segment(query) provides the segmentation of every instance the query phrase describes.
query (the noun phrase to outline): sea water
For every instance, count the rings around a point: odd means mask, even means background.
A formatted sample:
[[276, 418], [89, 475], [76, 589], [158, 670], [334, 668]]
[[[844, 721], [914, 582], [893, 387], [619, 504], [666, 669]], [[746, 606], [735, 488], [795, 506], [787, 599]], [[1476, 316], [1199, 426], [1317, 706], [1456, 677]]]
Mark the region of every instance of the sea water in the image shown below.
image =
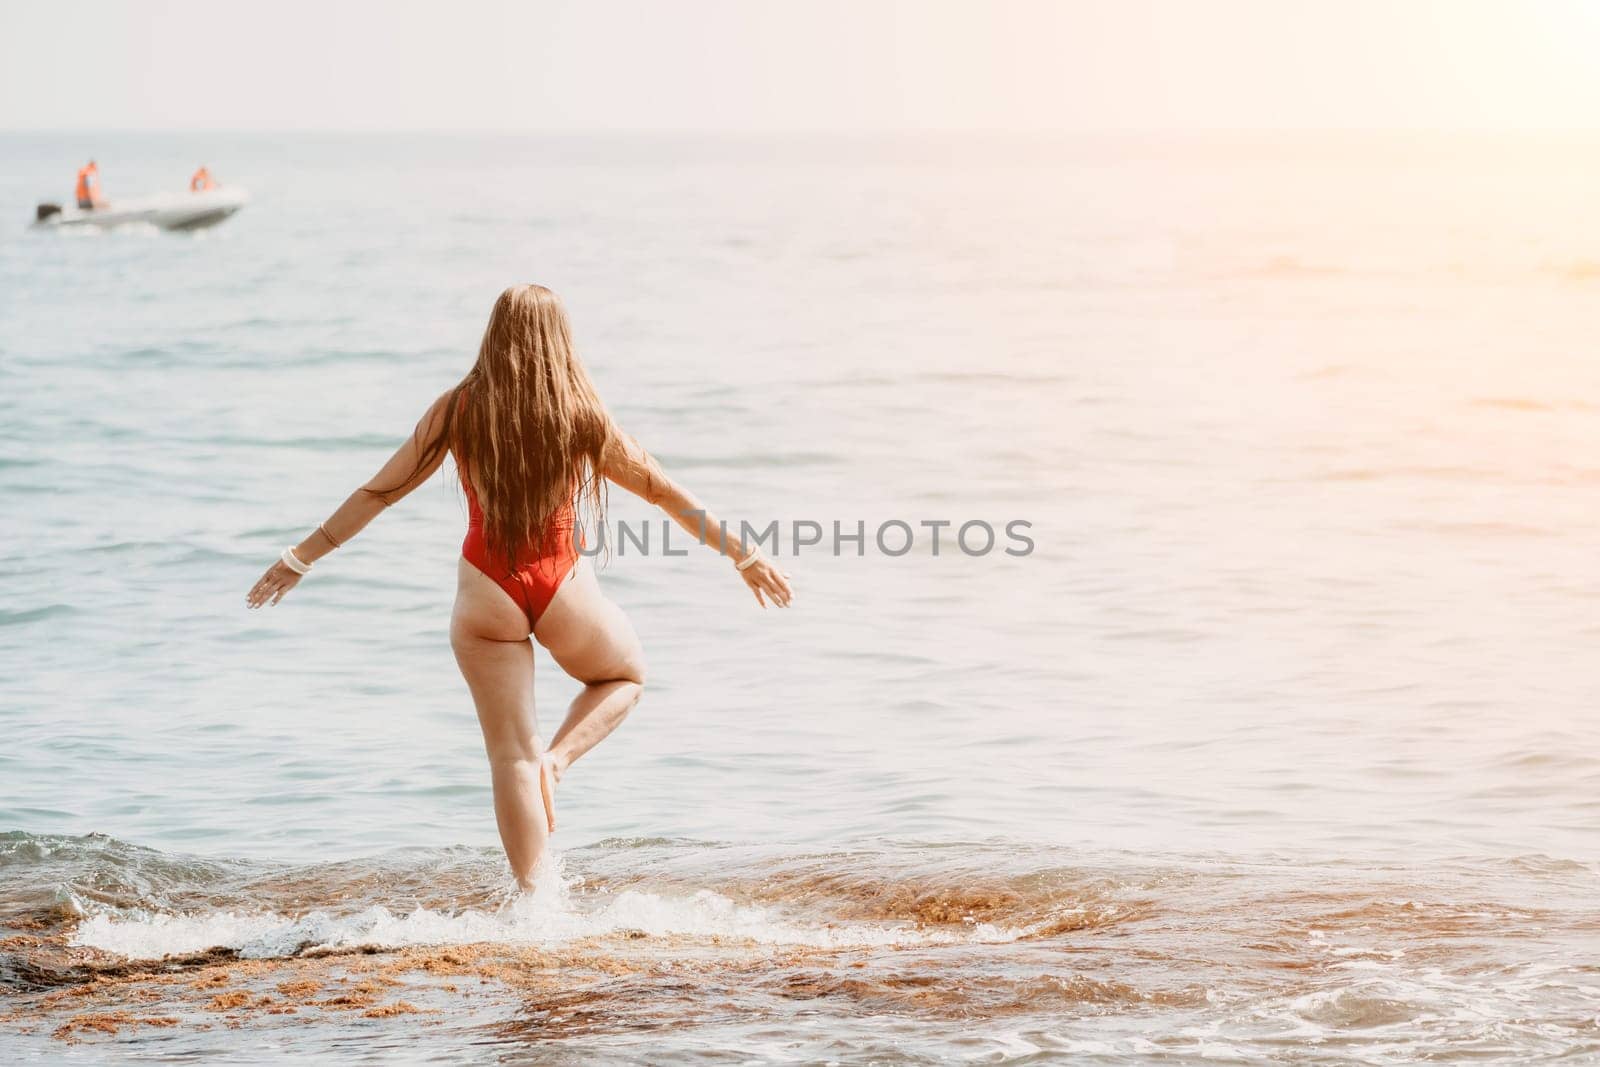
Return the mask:
[[[0, 940], [0, 1042], [10, 1060], [94, 1054], [94, 1040], [146, 1057], [318, 1055], [342, 1059], [939, 1062], [954, 1060], [1317, 1062], [1600, 1054], [1600, 720], [1595, 717], [1600, 461], [1598, 144], [1479, 139], [766, 139], [10, 134], [0, 137]], [[582, 353], [617, 420], [719, 516], [779, 527], [796, 604], [765, 612], [709, 549], [666, 555], [648, 508], [614, 491], [611, 521], [654, 525], [650, 553], [615, 544], [600, 581], [636, 625], [649, 657], [648, 691], [627, 722], [562, 781], [557, 856], [537, 893], [515, 897], [497, 844], [481, 737], [446, 637], [464, 509], [448, 468], [324, 562], [277, 608], [248, 613], [243, 596], [260, 572], [380, 466], [432, 400], [469, 369], [494, 296], [527, 281], [564, 296]], [[223, 226], [196, 234], [27, 232], [35, 200], [58, 199], [91, 154], [111, 199], [178, 188], [201, 161], [252, 202]], [[415, 962], [417, 975], [466, 974], [377, 1016], [273, 990], [292, 967], [331, 987]], [[553, 732], [575, 687], [538, 655], [539, 722]], [[73, 1030], [85, 984], [102, 1010], [171, 1021]], [[954, 534], [971, 522], [998, 532], [993, 550], [966, 552]], [[232, 982], [258, 998], [254, 1012], [203, 998]]]

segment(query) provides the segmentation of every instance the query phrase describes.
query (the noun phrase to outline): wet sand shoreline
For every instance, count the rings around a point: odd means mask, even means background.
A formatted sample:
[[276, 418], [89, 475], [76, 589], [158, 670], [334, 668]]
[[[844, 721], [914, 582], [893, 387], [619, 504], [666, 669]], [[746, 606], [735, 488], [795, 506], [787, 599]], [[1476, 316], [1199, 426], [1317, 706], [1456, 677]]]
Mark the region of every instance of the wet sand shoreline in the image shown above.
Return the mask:
[[[809, 874], [793, 863], [754, 874], [726, 872], [718, 887], [743, 900], [781, 901], [833, 932], [838, 943], [797, 945], [743, 936], [625, 928], [551, 942], [485, 941], [456, 944], [300, 946], [283, 955], [249, 959], [233, 946], [139, 961], [79, 944], [86, 916], [65, 906], [8, 912], [0, 941], [0, 1041], [47, 1056], [50, 1046], [124, 1044], [165, 1054], [225, 1055], [218, 1033], [247, 1034], [293, 1052], [347, 1056], [366, 1048], [438, 1049], [445, 1058], [482, 1045], [557, 1056], [574, 1048], [674, 1062], [713, 1056], [782, 1059], [770, 1043], [796, 1026], [855, 1034], [851, 1044], [890, 1062], [932, 1062], [904, 1041], [903, 1028], [936, 1035], [939, 1048], [1057, 1050], [1115, 1063], [1206, 1054], [1205, 1033], [1224, 1019], [1254, 1038], [1253, 1052], [1302, 1045], [1358, 1059], [1391, 1047], [1421, 1048], [1416, 1027], [1429, 1029], [1438, 1048], [1473, 1047], [1507, 1056], [1528, 1047], [1600, 1049], [1600, 1034], [1583, 1012], [1584, 963], [1550, 956], [1552, 944], [1600, 944], [1600, 916], [1582, 899], [1592, 871], [1555, 863], [1568, 892], [1537, 907], [1498, 900], [1493, 885], [1460, 879], [1451, 893], [1419, 892], [1417, 872], [1259, 865], [1058, 876], [871, 878], [844, 869]], [[597, 880], [574, 890], [570, 905], [584, 910], [643, 884], [670, 895], [674, 877]], [[1548, 1010], [1530, 1016], [1520, 985], [1531, 980], [1543, 991]], [[849, 940], [888, 921], [899, 936]], [[318, 884], [317, 897], [349, 895]]]

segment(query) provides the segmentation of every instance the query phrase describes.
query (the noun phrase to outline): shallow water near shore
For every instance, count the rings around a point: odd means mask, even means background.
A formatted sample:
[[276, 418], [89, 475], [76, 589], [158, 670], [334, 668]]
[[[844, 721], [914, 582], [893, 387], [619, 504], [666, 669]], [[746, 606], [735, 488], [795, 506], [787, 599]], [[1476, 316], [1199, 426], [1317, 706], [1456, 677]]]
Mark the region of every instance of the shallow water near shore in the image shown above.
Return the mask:
[[[1083, 142], [179, 137], [75, 139], [0, 135], [0, 345], [0, 1051], [9, 1060], [318, 1056], [354, 1061], [947, 1062], [1364, 1062], [1432, 1057], [1497, 1062], [1600, 1054], [1600, 723], [1593, 715], [1600, 367], [1590, 356], [1600, 229], [1586, 205], [1600, 166], [1594, 144], [1473, 141]], [[562, 783], [557, 861], [531, 897], [509, 893], [474, 715], [445, 638], [464, 508], [445, 476], [417, 491], [269, 612], [245, 613], [242, 595], [269, 560], [375, 470], [429, 402], [468, 367], [494, 294], [519, 280], [561, 291], [598, 384], [619, 419], [719, 513], [782, 526], [798, 602], [764, 614], [714, 555], [614, 554], [600, 581], [636, 622], [650, 658], [650, 689], [633, 717]], [[198, 158], [254, 197], [239, 217], [204, 235], [25, 233], [30, 210], [92, 150], [113, 198], [180, 182]], [[539, 656], [540, 721], [551, 731], [574, 688]], [[1000, 530], [997, 550], [969, 556], [952, 539], [969, 519]], [[917, 532], [911, 552], [886, 556], [873, 533], [892, 519]], [[820, 523], [825, 543], [789, 556], [793, 522]], [[1030, 522], [1031, 555], [1004, 553], [1011, 520]], [[647, 511], [615, 495], [613, 517], [639, 525]], [[829, 552], [833, 524], [866, 537]], [[483, 173], [517, 196], [485, 200]]]
[[402, 1039], [468, 1059], [471, 1045], [493, 1049], [493, 1058], [750, 1059], [914, 1062], [1058, 1054], [1103, 1064], [1198, 1057], [1269, 1061], [1314, 1049], [1319, 1059], [1361, 1061], [1422, 1046], [1462, 1049], [1483, 1060], [1600, 1049], [1593, 1010], [1594, 966], [1582, 958], [1600, 946], [1589, 867], [1541, 860], [1443, 862], [1423, 873], [1410, 866], [1098, 854], [982, 843], [934, 845], [918, 842], [828, 852], [659, 840], [611, 840], [569, 851], [533, 895], [499, 891], [501, 858], [490, 849], [413, 850], [309, 867], [161, 855], [111, 840], [12, 836], [4, 842], [3, 888], [19, 903], [46, 881], [58, 888], [54, 904], [18, 908], [30, 931], [7, 942], [13, 1017], [29, 1047], [104, 1038], [158, 1042], [162, 1056], [229, 1055], [243, 1027], [283, 1048], [385, 1063]]

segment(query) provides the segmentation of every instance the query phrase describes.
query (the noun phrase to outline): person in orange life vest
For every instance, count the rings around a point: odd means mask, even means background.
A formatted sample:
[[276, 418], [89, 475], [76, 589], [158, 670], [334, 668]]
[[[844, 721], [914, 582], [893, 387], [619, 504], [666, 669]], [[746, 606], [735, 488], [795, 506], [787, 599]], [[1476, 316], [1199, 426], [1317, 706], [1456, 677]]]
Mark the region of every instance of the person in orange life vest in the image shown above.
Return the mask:
[[219, 187], [219, 183], [214, 180], [206, 167], [202, 165], [191, 178], [190, 188], [192, 192], [201, 192], [211, 190]]
[[91, 160], [78, 171], [75, 193], [78, 207], [86, 210], [105, 206], [105, 201], [101, 194], [98, 169], [95, 161]]

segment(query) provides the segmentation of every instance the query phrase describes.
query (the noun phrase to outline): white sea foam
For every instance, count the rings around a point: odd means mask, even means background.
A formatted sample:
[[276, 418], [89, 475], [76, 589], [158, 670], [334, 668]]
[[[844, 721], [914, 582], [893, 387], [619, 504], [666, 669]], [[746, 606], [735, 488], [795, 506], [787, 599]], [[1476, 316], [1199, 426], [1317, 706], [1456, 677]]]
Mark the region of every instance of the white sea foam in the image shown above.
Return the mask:
[[265, 910], [255, 913], [227, 910], [173, 913], [136, 909], [91, 910], [74, 934], [71, 943], [135, 959], [151, 959], [230, 947], [246, 958], [273, 958], [313, 949], [480, 943], [549, 944], [635, 931], [651, 936], [679, 936], [825, 948], [1012, 941], [1021, 931], [981, 923], [958, 930], [928, 931], [897, 923], [873, 922], [830, 923], [797, 921], [770, 907], [742, 904], [709, 890], [673, 895], [631, 889], [617, 893], [578, 894], [552, 874], [534, 892], [516, 896], [497, 909], [465, 909], [454, 912], [422, 908], [402, 913], [377, 905], [353, 914], [336, 915], [320, 910], [293, 917]]

